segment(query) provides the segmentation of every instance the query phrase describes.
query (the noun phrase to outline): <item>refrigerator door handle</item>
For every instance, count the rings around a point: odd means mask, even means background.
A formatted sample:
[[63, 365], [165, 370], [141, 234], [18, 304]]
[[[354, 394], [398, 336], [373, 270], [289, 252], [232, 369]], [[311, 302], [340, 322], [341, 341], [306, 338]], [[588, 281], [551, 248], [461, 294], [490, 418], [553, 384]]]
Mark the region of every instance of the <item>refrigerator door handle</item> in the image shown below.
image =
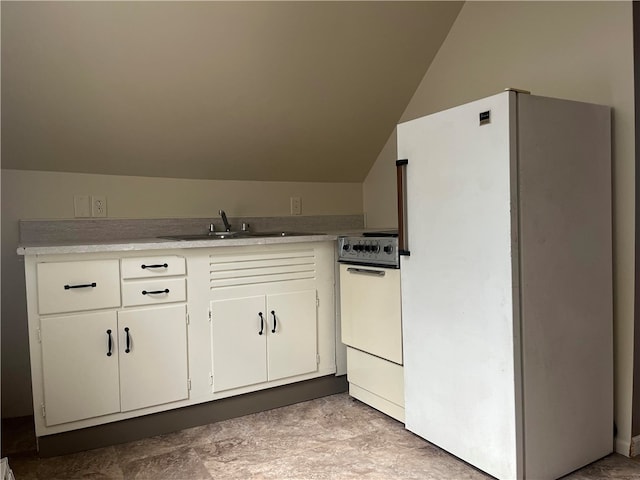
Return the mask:
[[411, 254], [408, 248], [407, 233], [406, 210], [406, 193], [405, 189], [406, 183], [406, 170], [408, 163], [408, 159], [396, 160], [397, 184], [397, 197], [398, 219], [398, 251], [399, 255], [407, 256]]

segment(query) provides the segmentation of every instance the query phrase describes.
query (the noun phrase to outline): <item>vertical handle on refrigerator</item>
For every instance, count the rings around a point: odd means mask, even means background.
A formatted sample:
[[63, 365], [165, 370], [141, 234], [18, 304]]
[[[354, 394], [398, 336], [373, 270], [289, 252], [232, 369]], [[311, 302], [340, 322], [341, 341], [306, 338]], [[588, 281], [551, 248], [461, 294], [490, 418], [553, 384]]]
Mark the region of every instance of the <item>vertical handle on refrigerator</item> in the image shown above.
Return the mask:
[[408, 248], [407, 237], [406, 206], [406, 169], [408, 163], [408, 159], [396, 160], [397, 182], [397, 197], [398, 219], [398, 254], [407, 256], [411, 253]]

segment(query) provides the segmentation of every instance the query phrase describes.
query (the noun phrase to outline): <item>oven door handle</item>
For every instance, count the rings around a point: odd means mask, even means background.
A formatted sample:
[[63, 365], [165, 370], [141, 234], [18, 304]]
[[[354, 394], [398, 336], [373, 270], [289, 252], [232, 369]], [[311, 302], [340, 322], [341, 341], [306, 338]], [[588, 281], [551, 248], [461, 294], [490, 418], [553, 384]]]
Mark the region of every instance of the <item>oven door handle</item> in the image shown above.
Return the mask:
[[357, 268], [349, 267], [348, 269], [347, 267], [347, 272], [361, 274], [380, 276], [380, 277], [385, 276], [385, 271], [383, 270], [373, 270], [361, 268]]

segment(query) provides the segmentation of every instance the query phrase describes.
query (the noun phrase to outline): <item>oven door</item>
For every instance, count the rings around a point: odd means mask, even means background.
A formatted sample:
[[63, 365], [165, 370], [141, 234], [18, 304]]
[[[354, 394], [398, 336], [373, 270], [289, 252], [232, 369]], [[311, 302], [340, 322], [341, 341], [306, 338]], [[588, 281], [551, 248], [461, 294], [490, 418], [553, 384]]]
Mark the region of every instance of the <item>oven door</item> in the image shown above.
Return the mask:
[[400, 270], [396, 269], [345, 264], [340, 264], [340, 290], [342, 338], [343, 343], [349, 346], [399, 364], [403, 364], [400, 283]]

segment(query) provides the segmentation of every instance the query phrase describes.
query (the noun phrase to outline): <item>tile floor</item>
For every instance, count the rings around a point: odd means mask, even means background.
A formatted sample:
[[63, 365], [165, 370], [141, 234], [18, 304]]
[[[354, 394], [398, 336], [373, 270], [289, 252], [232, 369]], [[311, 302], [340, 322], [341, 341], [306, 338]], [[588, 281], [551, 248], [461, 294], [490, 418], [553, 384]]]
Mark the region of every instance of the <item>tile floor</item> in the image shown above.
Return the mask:
[[[38, 479], [181, 479], [185, 480], [208, 479], [436, 479], [440, 480], [485, 479], [490, 477], [405, 430], [401, 424], [343, 393], [290, 406], [125, 444], [74, 454], [44, 459], [36, 458], [32, 424], [29, 418], [7, 422], [3, 425], [2, 446], [17, 480]], [[608, 479], [624, 480], [640, 479], [640, 461], [613, 454], [564, 478], [569, 480]]]

